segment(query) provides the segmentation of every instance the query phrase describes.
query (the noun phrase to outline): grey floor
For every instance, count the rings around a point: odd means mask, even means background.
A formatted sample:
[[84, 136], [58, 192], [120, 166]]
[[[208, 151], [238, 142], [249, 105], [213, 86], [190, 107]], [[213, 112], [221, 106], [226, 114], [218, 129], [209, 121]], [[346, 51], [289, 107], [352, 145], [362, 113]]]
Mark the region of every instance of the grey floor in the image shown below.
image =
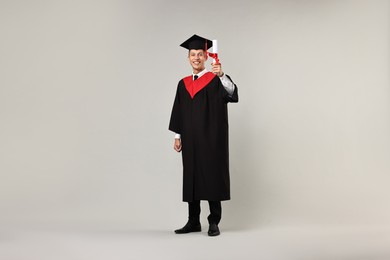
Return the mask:
[[161, 259], [180, 260], [235, 259], [300, 260], [390, 260], [390, 229], [361, 227], [277, 227], [260, 228], [253, 230], [240, 230], [224, 229], [219, 237], [208, 237], [206, 233], [207, 226], [203, 226], [203, 232], [183, 235], [175, 235], [171, 229], [167, 228], [148, 230], [144, 229], [134, 230], [115, 228], [109, 228], [39, 227], [3, 226], [0, 231], [0, 260], [98, 260]]

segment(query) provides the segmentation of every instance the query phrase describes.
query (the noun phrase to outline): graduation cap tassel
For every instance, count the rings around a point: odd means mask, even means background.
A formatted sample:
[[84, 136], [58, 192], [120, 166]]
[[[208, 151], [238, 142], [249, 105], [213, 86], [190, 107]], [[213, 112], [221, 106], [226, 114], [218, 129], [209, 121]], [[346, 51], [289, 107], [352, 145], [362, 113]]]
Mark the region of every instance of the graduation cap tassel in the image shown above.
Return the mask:
[[206, 57], [209, 55], [207, 45], [207, 41], [205, 41], [205, 47]]

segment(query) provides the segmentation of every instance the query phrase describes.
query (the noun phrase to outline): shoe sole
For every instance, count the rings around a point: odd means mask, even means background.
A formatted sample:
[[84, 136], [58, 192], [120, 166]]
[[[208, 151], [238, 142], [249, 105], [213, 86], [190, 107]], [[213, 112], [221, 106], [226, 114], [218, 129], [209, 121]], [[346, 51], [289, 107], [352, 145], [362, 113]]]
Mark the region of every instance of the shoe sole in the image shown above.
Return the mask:
[[192, 230], [194, 231], [184, 232], [176, 232], [175, 230], [175, 234], [186, 234], [194, 232], [201, 232], [201, 230]]
[[208, 233], [208, 236], [212, 236], [212, 237], [220, 235], [220, 232], [212, 234]]

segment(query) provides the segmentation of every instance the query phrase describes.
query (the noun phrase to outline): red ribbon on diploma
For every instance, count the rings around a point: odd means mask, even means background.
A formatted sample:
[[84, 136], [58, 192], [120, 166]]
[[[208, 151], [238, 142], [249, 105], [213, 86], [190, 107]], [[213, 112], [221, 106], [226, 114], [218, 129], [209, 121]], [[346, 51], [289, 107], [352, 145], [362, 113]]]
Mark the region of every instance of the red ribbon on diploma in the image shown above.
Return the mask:
[[215, 64], [220, 64], [218, 56], [218, 53], [208, 53], [208, 56], [214, 59], [215, 61], [214, 65]]

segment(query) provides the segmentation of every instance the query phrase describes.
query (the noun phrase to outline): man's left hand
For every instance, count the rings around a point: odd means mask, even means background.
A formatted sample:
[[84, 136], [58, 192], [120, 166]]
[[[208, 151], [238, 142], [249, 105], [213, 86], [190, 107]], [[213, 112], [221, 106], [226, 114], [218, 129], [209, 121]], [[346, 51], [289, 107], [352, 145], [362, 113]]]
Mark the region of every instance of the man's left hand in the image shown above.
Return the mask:
[[212, 63], [212, 72], [218, 76], [221, 77], [223, 76], [224, 72], [222, 71], [221, 64], [216, 64]]

